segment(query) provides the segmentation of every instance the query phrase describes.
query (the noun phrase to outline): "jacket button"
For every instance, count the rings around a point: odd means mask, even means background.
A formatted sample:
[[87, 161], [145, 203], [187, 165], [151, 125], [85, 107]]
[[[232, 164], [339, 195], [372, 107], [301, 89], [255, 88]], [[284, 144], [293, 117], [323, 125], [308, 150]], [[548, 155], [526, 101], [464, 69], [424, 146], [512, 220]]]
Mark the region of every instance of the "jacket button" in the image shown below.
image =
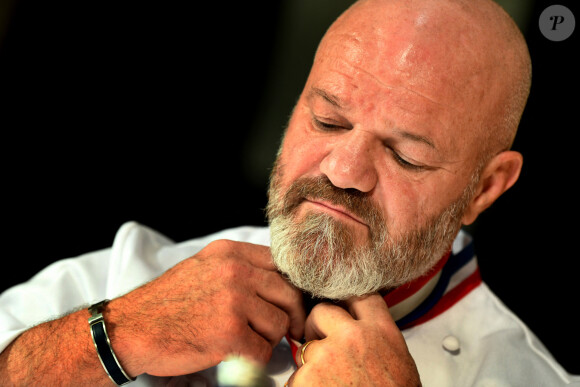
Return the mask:
[[460, 350], [460, 345], [459, 341], [455, 336], [449, 335], [444, 338], [442, 342], [442, 345], [444, 349], [454, 355], [458, 354]]

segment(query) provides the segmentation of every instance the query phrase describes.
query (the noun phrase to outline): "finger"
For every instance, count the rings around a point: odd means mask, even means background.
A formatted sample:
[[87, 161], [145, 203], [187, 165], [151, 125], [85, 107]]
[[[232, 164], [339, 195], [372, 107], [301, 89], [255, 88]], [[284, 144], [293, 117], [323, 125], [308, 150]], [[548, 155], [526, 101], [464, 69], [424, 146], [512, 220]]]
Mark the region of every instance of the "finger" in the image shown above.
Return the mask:
[[315, 306], [306, 320], [305, 327], [305, 336], [306, 340], [321, 339], [326, 337], [336, 332], [341, 333], [343, 325], [353, 320], [351, 315], [344, 309], [336, 305], [328, 303], [320, 303]]
[[311, 368], [307, 363], [305, 366], [301, 367], [295, 371], [284, 385], [284, 387], [312, 386], [329, 385], [338, 385], [339, 382], [336, 381], [332, 384], [327, 384], [329, 383], [322, 384], [318, 381], [314, 380], [316, 376], [316, 368]]
[[348, 299], [345, 304], [345, 305], [353, 317], [359, 321], [370, 323], [379, 328], [384, 329], [384, 333], [388, 335], [393, 342], [401, 343], [405, 346], [403, 337], [399, 328], [393, 318], [383, 297], [377, 294], [367, 296]]
[[232, 341], [233, 346], [231, 352], [227, 355], [240, 356], [252, 360], [262, 365], [264, 365], [268, 363], [272, 354], [273, 348], [269, 342], [256, 332], [247, 324], [241, 337], [241, 339]]
[[304, 326], [306, 318], [301, 291], [289, 283], [277, 273], [266, 271], [261, 272], [261, 279], [257, 281], [256, 288], [257, 295], [266, 301], [280, 308], [287, 313], [290, 319], [289, 334], [294, 338], [298, 340], [302, 338], [304, 334]]
[[272, 347], [278, 344], [282, 338], [288, 331], [290, 323], [290, 319], [288, 315], [285, 311], [270, 303], [258, 297], [255, 297], [248, 301], [254, 305], [248, 305], [247, 319], [250, 325], [254, 330], [268, 341]]
[[393, 321], [387, 305], [383, 298], [379, 293], [359, 297], [352, 297], [345, 301], [345, 305], [349, 312], [355, 319], [360, 320], [367, 319], [371, 320], [372, 319], [377, 320], [377, 319]]
[[307, 354], [310, 351], [314, 350], [314, 348], [320, 340], [310, 340], [305, 343], [297, 349], [295, 356], [295, 363], [297, 364], [298, 368], [300, 368], [306, 364], [309, 358]]
[[247, 254], [250, 262], [266, 271], [263, 275], [263, 279], [259, 281], [256, 291], [260, 297], [284, 310], [290, 318], [290, 328], [289, 332], [292, 337], [296, 339], [301, 339], [304, 334], [304, 325], [306, 317], [302, 297], [302, 292], [291, 284], [278, 273], [273, 263], [269, 247], [247, 243], [240, 243], [240, 254]]

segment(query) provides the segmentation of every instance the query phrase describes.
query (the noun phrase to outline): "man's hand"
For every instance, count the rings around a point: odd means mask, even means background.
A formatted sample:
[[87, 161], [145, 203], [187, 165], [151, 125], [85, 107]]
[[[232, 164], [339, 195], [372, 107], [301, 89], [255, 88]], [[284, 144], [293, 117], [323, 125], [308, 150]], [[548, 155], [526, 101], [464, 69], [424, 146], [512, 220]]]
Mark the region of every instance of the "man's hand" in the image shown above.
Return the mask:
[[146, 373], [159, 376], [188, 374], [208, 368], [217, 364], [229, 355], [241, 355], [261, 363], [266, 363], [270, 358], [272, 349], [289, 330], [292, 337], [303, 337], [305, 314], [303, 309], [301, 292], [284, 280], [273, 265], [269, 248], [253, 244], [220, 240], [210, 244], [196, 255], [180, 263], [155, 280], [108, 304], [104, 320], [113, 327], [111, 335], [112, 346], [129, 374], [136, 375]]
[[304, 351], [304, 365], [301, 360], [301, 348], [297, 350], [296, 361], [299, 367], [289, 380], [289, 386], [411, 386], [415, 387], [421, 385], [417, 369], [400, 331], [389, 313], [387, 305], [379, 294], [374, 294], [366, 297], [349, 299], [345, 304], [345, 308], [327, 303], [321, 303], [314, 307], [306, 322], [306, 332], [305, 336], [308, 341], [313, 340]]

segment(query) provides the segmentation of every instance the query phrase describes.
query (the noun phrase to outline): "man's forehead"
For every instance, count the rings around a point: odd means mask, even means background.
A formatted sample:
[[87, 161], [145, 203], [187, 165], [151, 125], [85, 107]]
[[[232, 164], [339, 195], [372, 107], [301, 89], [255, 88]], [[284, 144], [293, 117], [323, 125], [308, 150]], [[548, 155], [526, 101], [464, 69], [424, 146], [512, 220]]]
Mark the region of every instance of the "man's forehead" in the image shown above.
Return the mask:
[[[426, 137], [436, 138], [440, 135], [447, 137], [471, 135], [466, 129], [477, 113], [477, 106], [467, 100], [484, 94], [484, 83], [481, 78], [482, 71], [475, 70], [476, 64], [470, 64], [474, 60], [452, 53], [452, 45], [428, 44], [433, 38], [424, 39], [408, 32], [417, 26], [413, 25], [405, 31], [364, 27], [351, 29], [339, 28], [329, 31], [317, 53], [311, 75], [310, 89], [306, 92], [324, 99], [337, 108], [348, 109], [354, 106], [375, 113], [393, 110], [393, 116], [385, 116], [395, 121], [395, 126], [403, 128], [410, 133], [416, 132], [429, 133]], [[455, 147], [451, 138], [428, 141], [439, 149]], [[473, 70], [475, 77], [470, 76]]]

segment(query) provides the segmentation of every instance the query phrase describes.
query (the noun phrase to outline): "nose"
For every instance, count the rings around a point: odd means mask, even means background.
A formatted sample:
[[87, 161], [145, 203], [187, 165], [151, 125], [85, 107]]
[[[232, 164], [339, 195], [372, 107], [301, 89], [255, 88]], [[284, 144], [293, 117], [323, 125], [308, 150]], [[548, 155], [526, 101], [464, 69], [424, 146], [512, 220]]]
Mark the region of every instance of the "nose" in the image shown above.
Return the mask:
[[363, 192], [370, 192], [376, 185], [378, 180], [378, 176], [373, 158], [372, 145], [372, 136], [364, 132], [358, 132], [354, 129], [344, 134], [341, 139], [337, 141], [322, 161], [320, 165], [321, 172], [329, 178], [333, 185], [342, 189], [353, 188]]

